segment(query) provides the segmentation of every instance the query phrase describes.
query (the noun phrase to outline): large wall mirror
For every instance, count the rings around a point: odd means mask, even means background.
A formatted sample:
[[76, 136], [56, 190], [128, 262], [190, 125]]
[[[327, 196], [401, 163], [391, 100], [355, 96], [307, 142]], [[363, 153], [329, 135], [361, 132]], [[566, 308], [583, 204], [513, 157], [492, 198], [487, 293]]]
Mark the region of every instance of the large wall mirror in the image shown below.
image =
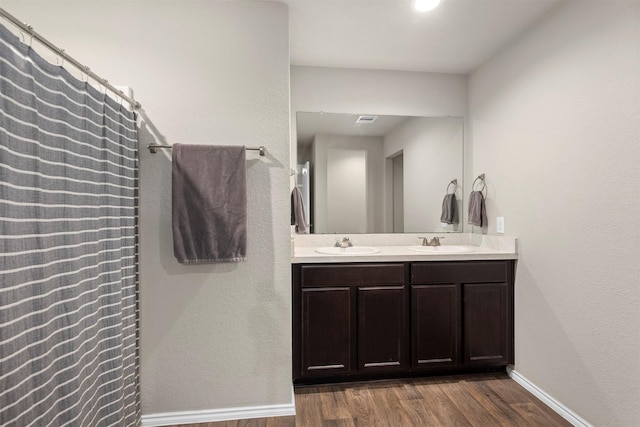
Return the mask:
[[304, 206], [311, 233], [372, 233], [461, 232], [463, 167], [464, 121], [462, 117], [423, 117], [315, 112], [296, 112], [297, 140], [297, 165], [296, 184], [301, 191]]

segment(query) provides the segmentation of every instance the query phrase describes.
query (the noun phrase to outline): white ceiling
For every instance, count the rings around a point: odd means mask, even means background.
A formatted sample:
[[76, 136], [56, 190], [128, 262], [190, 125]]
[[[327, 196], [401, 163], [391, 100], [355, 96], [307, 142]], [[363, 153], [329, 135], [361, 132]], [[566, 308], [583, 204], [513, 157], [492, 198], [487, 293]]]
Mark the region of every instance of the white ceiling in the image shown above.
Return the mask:
[[384, 136], [401, 123], [409, 119], [409, 117], [403, 116], [393, 116], [389, 115], [381, 116], [377, 116], [376, 120], [372, 123], [360, 124], [356, 124], [356, 121], [360, 115], [356, 114], [345, 114], [310, 112], [298, 112], [296, 115], [297, 131], [297, 141], [299, 145], [311, 145], [314, 135], [321, 135], [360, 136]]
[[419, 14], [411, 11], [410, 0], [283, 0], [289, 5], [291, 65], [298, 65], [434, 72], [460, 74], [468, 74], [522, 33], [562, 0], [446, 0], [434, 11]]

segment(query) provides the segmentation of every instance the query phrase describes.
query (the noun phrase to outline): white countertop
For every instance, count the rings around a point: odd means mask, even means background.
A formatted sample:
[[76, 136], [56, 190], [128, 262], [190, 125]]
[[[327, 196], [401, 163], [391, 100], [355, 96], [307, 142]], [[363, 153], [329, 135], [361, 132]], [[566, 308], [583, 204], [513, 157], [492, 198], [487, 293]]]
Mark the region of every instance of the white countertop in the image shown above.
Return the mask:
[[[324, 254], [316, 252], [316, 248], [324, 246], [332, 246], [330, 241], [335, 240], [335, 236], [314, 238], [307, 236], [301, 238], [297, 236], [291, 261], [295, 264], [306, 263], [339, 263], [362, 262], [394, 262], [417, 261], [456, 261], [479, 260], [500, 260], [517, 259], [517, 239], [514, 237], [465, 234], [447, 236], [452, 244], [470, 245], [475, 249], [471, 252], [459, 253], [426, 253], [418, 252], [408, 249], [408, 246], [416, 244], [415, 236], [407, 236], [403, 240], [395, 236], [387, 241], [382, 237], [378, 235], [369, 240], [366, 235], [355, 235], [356, 239], [355, 246], [373, 246], [381, 251], [373, 254], [347, 255]], [[442, 243], [445, 248], [446, 243]]]

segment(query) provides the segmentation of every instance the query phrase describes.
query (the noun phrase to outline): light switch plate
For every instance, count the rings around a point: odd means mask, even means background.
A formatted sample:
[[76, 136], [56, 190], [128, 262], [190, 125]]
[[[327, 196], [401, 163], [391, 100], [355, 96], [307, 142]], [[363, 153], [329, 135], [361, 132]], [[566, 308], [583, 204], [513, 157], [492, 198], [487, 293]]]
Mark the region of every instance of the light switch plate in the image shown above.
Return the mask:
[[502, 234], [506, 233], [505, 232], [505, 228], [504, 217], [497, 217], [496, 220], [496, 232]]

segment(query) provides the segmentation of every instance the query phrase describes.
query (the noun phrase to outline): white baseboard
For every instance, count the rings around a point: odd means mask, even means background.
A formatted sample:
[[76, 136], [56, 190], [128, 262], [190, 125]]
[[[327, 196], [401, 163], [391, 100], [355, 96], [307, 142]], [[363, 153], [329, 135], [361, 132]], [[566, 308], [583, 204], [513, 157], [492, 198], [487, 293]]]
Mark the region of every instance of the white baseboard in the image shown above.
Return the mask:
[[291, 416], [295, 415], [295, 404], [293, 400], [292, 403], [286, 404], [257, 406], [251, 407], [228, 408], [209, 410], [186, 411], [178, 412], [151, 414], [142, 416], [141, 427], [153, 427], [186, 424], [192, 424], [235, 420], [244, 419], [286, 416]]
[[507, 371], [508, 375], [516, 382], [539, 399], [557, 413], [573, 425], [577, 427], [593, 427], [592, 425], [565, 406], [543, 390], [513, 369], [508, 366]]

